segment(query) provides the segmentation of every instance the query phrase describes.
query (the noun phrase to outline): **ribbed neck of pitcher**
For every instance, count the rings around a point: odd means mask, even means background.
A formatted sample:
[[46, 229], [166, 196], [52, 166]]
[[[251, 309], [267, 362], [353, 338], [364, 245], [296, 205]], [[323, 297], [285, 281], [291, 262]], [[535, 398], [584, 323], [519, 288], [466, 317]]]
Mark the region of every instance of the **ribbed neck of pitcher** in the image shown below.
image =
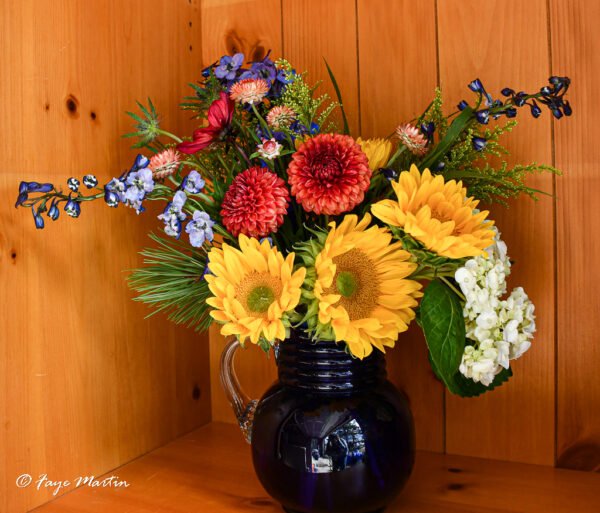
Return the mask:
[[386, 379], [385, 359], [381, 353], [375, 349], [369, 357], [360, 360], [353, 357], [345, 351], [345, 345], [327, 341], [316, 342], [304, 337], [298, 332], [292, 331], [290, 338], [279, 344], [277, 360], [279, 379], [283, 385], [317, 393], [353, 393], [375, 386]]

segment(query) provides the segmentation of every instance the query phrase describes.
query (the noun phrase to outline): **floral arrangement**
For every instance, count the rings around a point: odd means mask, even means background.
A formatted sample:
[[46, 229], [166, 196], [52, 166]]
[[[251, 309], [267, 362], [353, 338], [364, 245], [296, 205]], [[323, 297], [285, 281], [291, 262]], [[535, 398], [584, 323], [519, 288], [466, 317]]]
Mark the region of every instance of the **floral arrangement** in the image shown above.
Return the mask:
[[[304, 330], [315, 342], [336, 340], [358, 359], [393, 346], [414, 319], [423, 330], [435, 373], [453, 393], [469, 397], [492, 389], [511, 377], [510, 363], [529, 349], [535, 330], [534, 306], [521, 287], [508, 292], [506, 281], [511, 269], [507, 249], [487, 210], [481, 210], [478, 203], [504, 202], [523, 193], [535, 198], [537, 192], [524, 183], [528, 173], [558, 170], [539, 164], [507, 166], [499, 137], [513, 129], [518, 111], [525, 108], [537, 119], [545, 105], [557, 120], [572, 113], [564, 96], [571, 82], [565, 77], [551, 76], [548, 85], [531, 94], [506, 88], [494, 99], [478, 79], [467, 86], [475, 94], [472, 102], [461, 101], [454, 113], [444, 114], [440, 90], [420, 117], [400, 125], [389, 138], [363, 139], [350, 136], [339, 88], [328, 66], [338, 100], [316, 94], [316, 89], [284, 59], [245, 63], [242, 53], [224, 57], [205, 69], [182, 104], [202, 126], [183, 139], [163, 129], [152, 101], [133, 112], [135, 147], [142, 149], [131, 168], [101, 186], [92, 174], [67, 180], [68, 191], [49, 183], [21, 182], [16, 206], [30, 208], [37, 228], [44, 228], [45, 217], [55, 221], [63, 210], [69, 217], [80, 217], [83, 202], [102, 199], [109, 207], [126, 206], [141, 214], [149, 200], [166, 202], [160, 216], [164, 233], [150, 235], [156, 246], [142, 250], [146, 266], [134, 271], [129, 279], [140, 300], [169, 315], [171, 320], [205, 330], [213, 321], [221, 324], [221, 333], [268, 349], [287, 338], [291, 329]], [[344, 126], [336, 128], [334, 110]]]

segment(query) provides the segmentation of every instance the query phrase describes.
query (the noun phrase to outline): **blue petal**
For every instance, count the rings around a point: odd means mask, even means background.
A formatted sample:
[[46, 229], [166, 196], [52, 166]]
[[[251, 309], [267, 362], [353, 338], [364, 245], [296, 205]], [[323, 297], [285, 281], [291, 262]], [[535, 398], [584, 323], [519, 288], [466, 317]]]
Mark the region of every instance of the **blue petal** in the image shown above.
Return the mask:
[[473, 137], [472, 142], [473, 147], [476, 151], [480, 151], [484, 149], [485, 148], [487, 144], [487, 140], [485, 138], [479, 137], [475, 136], [477, 137]]

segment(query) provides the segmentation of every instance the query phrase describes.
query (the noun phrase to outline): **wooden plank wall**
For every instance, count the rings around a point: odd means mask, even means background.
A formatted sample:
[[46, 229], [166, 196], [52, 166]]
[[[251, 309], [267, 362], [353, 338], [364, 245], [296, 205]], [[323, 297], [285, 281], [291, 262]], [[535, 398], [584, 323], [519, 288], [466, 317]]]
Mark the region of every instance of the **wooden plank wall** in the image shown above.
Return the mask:
[[[487, 396], [472, 400], [459, 399], [444, 392], [429, 370], [424, 342], [415, 332], [403, 337], [387, 359], [391, 379], [409, 394], [416, 421], [420, 449], [589, 470], [600, 468], [600, 381], [596, 371], [600, 363], [600, 337], [597, 332], [599, 273], [596, 267], [600, 236], [598, 201], [600, 151], [594, 141], [600, 108], [593, 95], [598, 79], [600, 41], [593, 26], [600, 13], [596, 0], [436, 0], [281, 0], [240, 1], [202, 0], [202, 44], [204, 65], [226, 52], [241, 51], [257, 57], [270, 48], [276, 56], [282, 53], [300, 69], [308, 69], [312, 78], [328, 81], [322, 58], [327, 58], [341, 83], [355, 136], [388, 135], [398, 123], [411, 119], [426, 107], [436, 85], [441, 85], [449, 109], [470, 94], [465, 85], [478, 76], [492, 92], [508, 86], [532, 90], [544, 84], [550, 74], [568, 74], [573, 78], [572, 101], [575, 111], [573, 118], [554, 123], [547, 112], [535, 121], [524, 111], [519, 117], [520, 126], [508, 139], [513, 161], [555, 162], [565, 173], [563, 177], [542, 176], [531, 179], [532, 186], [557, 193], [557, 201], [544, 197], [537, 204], [525, 199], [514, 202], [508, 210], [492, 209], [515, 262], [511, 286], [523, 285], [536, 304], [539, 330], [530, 353], [515, 364], [515, 375], [510, 384]], [[274, 364], [253, 347], [239, 356], [239, 375], [253, 395], [259, 395], [275, 377]], [[233, 420], [218, 385], [218, 358], [223, 342], [216, 332], [211, 333], [211, 378], [213, 385], [212, 419]]]
[[[516, 374], [510, 385], [477, 400], [461, 400], [446, 394], [429, 369], [424, 342], [413, 329], [388, 356], [389, 377], [410, 396], [421, 449], [590, 470], [600, 470], [600, 338], [597, 333], [600, 275], [595, 266], [600, 248], [598, 209], [600, 151], [594, 141], [600, 107], [594, 96], [600, 67], [600, 41], [594, 30], [600, 7], [594, 0], [419, 0], [237, 0], [27, 1], [7, 0], [0, 9], [0, 150], [0, 304], [0, 510], [21, 512], [52, 498], [51, 491], [15, 488], [14, 479], [23, 472], [63, 479], [109, 470], [209, 420], [233, 420], [218, 383], [218, 358], [224, 341], [213, 329], [209, 350], [201, 337], [158, 318], [144, 321], [145, 307], [134, 303], [119, 271], [140, 264], [136, 252], [146, 241], [145, 232], [156, 223], [151, 212], [140, 220], [124, 209], [107, 213], [104, 205], [88, 205], [79, 220], [62, 219], [37, 233], [29, 214], [12, 208], [17, 182], [23, 178], [50, 180], [93, 170], [104, 180], [128, 166], [133, 154], [119, 137], [130, 125], [122, 112], [150, 94], [163, 114], [164, 125], [187, 131], [193, 126], [175, 106], [201, 68], [225, 53], [241, 51], [252, 58], [283, 55], [331, 92], [322, 58], [327, 58], [341, 84], [354, 135], [388, 135], [398, 123], [411, 119], [426, 107], [436, 85], [442, 85], [449, 108], [468, 94], [466, 83], [479, 76], [492, 92], [508, 85], [532, 89], [544, 83], [549, 74], [569, 74], [573, 80], [571, 99], [576, 113], [568, 120], [553, 123], [546, 112], [537, 122], [522, 113], [519, 128], [509, 139], [514, 161], [555, 162], [566, 174], [561, 177], [535, 177], [533, 186], [555, 191], [558, 200], [516, 201], [508, 211], [493, 210], [516, 262], [511, 285], [523, 285], [537, 304], [539, 332], [531, 352], [515, 364]], [[258, 396], [275, 377], [275, 365], [254, 347], [239, 355], [239, 375], [252, 395]]]
[[148, 309], [132, 301], [123, 270], [141, 264], [137, 251], [147, 243], [146, 232], [157, 225], [154, 211], [138, 217], [129, 208], [109, 209], [103, 204], [85, 205], [78, 221], [62, 215], [54, 224], [48, 220], [45, 232], [36, 231], [30, 213], [13, 208], [20, 179], [59, 180], [93, 170], [103, 182], [129, 167], [133, 154], [120, 136], [132, 125], [123, 112], [150, 95], [162, 113], [165, 125], [183, 131], [193, 127], [176, 106], [188, 83], [200, 73], [200, 8], [197, 0], [102, 0], [4, 0], [0, 5], [0, 386], [0, 512], [21, 513], [53, 498], [51, 489], [17, 488], [14, 483], [19, 474], [45, 475], [54, 480], [72, 480], [81, 475], [100, 475], [210, 420], [210, 392], [207, 338], [173, 326], [163, 318], [144, 319]]

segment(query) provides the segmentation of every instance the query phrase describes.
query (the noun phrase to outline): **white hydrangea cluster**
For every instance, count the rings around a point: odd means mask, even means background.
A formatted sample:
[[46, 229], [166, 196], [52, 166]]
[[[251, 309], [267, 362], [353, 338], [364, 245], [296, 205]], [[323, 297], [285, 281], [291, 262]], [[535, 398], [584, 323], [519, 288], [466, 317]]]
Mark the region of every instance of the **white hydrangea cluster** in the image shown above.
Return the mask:
[[506, 279], [510, 273], [510, 262], [507, 255], [507, 247], [496, 231], [495, 244], [487, 249], [488, 257], [476, 257], [467, 261], [464, 267], [458, 269], [455, 274], [455, 279], [466, 299], [464, 310], [467, 337], [473, 344], [466, 345], [459, 370], [464, 376], [487, 386], [491, 384], [495, 377], [503, 368], [508, 369], [510, 360], [518, 358], [529, 349], [536, 328], [535, 323], [534, 306], [523, 289], [519, 286], [513, 290], [507, 299], [500, 299], [507, 291]]

